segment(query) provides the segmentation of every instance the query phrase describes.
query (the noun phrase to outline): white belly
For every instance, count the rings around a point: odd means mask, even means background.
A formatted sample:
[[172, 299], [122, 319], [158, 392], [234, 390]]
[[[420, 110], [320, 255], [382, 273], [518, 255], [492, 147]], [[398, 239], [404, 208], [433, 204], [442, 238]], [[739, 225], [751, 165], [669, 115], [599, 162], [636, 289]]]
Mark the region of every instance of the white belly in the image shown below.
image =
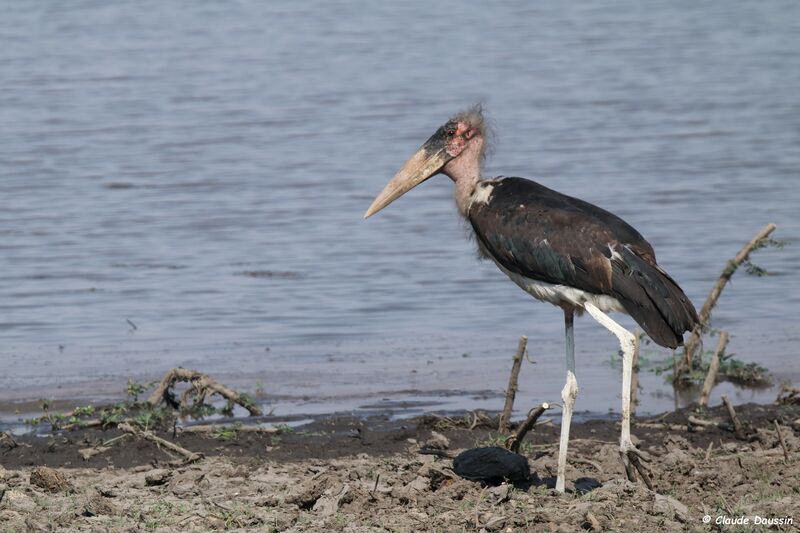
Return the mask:
[[495, 262], [504, 273], [521, 288], [536, 298], [560, 307], [571, 306], [582, 310], [584, 303], [589, 302], [604, 312], [613, 311], [626, 313], [625, 309], [617, 299], [610, 296], [595, 294], [565, 285], [552, 284], [531, 279], [509, 271], [499, 264]]

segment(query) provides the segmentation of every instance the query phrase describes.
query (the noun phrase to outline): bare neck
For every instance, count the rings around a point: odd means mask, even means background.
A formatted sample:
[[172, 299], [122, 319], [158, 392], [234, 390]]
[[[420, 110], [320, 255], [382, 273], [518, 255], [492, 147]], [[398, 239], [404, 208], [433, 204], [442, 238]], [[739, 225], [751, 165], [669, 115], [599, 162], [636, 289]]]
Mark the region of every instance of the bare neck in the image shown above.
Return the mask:
[[455, 198], [459, 211], [463, 216], [467, 216], [467, 211], [469, 207], [471, 198], [476, 185], [481, 178], [481, 150], [484, 142], [482, 137], [479, 136], [472, 139], [459, 156], [451, 160], [443, 167], [442, 172], [452, 179], [455, 185]]

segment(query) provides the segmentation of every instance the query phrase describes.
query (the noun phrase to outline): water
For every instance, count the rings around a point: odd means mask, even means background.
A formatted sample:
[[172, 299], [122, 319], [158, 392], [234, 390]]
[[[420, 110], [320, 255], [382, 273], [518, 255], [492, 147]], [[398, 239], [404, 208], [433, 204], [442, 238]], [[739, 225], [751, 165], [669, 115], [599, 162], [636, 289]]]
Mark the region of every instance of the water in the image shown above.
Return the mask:
[[[525, 175], [616, 212], [638, 228], [653, 244], [660, 260], [699, 307], [727, 259], [768, 222], [776, 222], [788, 248], [759, 252], [754, 260], [775, 275], [761, 279], [737, 273], [714, 314], [714, 326], [732, 332], [730, 351], [770, 368], [779, 380], [800, 381], [797, 265], [800, 261], [800, 6], [795, 2], [685, 2], [646, 6], [634, 1], [595, 3], [467, 3], [376, 5], [370, 2], [32, 2], [6, 0], [0, 22], [0, 372], [0, 399], [9, 418], [10, 400], [45, 398], [87, 399], [119, 396], [128, 377], [152, 380], [174, 365], [198, 368], [245, 390], [263, 390], [276, 413], [320, 413], [346, 409], [498, 407], [519, 334], [529, 335], [534, 366], [523, 368], [519, 405], [557, 400], [564, 379], [562, 313], [525, 295], [490, 264], [478, 262], [453, 204], [449, 179], [432, 179], [367, 222], [360, 219], [368, 204], [403, 161], [449, 116], [478, 100], [487, 105], [498, 135], [487, 175]], [[577, 321], [578, 409], [596, 413], [618, 408], [619, 368], [611, 363], [617, 342], [604, 330], [586, 317]], [[641, 411], [671, 409], [675, 400], [661, 378], [644, 372]], [[774, 392], [729, 391], [738, 400], [773, 400]], [[644, 355], [657, 360], [670, 353], [650, 346]]]

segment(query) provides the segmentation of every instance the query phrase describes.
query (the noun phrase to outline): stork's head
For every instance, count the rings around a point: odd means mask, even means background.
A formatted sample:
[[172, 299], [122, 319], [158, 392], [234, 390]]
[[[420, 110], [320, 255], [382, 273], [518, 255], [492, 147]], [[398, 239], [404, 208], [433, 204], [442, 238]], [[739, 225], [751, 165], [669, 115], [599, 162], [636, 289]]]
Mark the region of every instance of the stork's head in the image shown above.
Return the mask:
[[481, 107], [475, 106], [467, 111], [457, 114], [438, 129], [401, 168], [373, 202], [365, 214], [364, 218], [373, 215], [410, 190], [431, 177], [439, 173], [444, 173], [456, 180], [464, 168], [474, 167], [479, 168], [485, 156], [485, 139], [487, 135], [487, 128]]

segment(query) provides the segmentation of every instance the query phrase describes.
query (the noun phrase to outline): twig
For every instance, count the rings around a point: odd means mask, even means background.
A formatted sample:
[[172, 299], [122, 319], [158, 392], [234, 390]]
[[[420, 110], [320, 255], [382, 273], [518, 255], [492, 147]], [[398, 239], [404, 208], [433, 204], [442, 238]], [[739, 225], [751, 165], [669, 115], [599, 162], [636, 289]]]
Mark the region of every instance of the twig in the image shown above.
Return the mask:
[[[147, 400], [151, 406], [156, 407], [164, 402], [174, 407], [182, 406], [185, 410], [185, 404], [189, 394], [195, 394], [195, 404], [201, 404], [208, 394], [217, 394], [231, 402], [239, 405], [247, 409], [251, 416], [259, 416], [263, 413], [249, 398], [223, 385], [206, 375], [193, 370], [181, 368], [174, 368], [167, 372], [156, 389]], [[176, 402], [174, 396], [170, 390], [175, 383], [181, 381], [190, 382], [191, 387], [184, 392], [180, 403]]]
[[740, 265], [746, 260], [754, 248], [777, 228], [776, 224], [771, 223], [766, 226], [742, 248], [734, 258], [729, 260], [709, 294], [699, 313], [699, 321], [692, 331], [688, 341], [686, 342], [683, 356], [677, 370], [675, 377], [683, 373], [685, 369], [691, 368], [692, 359], [702, 334], [707, 328], [710, 318], [710, 314], [726, 285]]
[[202, 425], [193, 425], [191, 426], [177, 427], [177, 434], [190, 433], [213, 433], [211, 432], [230, 430], [239, 433], [275, 434], [282, 433], [281, 429], [272, 427], [268, 428], [256, 426], [235, 425], [235, 426], [216, 424], [206, 424]]
[[713, 440], [709, 442], [709, 445], [706, 451], [704, 459], [704, 462], [708, 462], [710, 458], [712, 452], [713, 446]]
[[471, 424], [469, 428], [470, 431], [475, 429], [478, 423], [478, 418], [477, 411], [473, 411], [472, 413], [473, 415], [473, 419]]
[[691, 415], [687, 419], [690, 425], [699, 426], [701, 427], [718, 426], [716, 422], [705, 420], [700, 419]]
[[662, 429], [673, 431], [685, 431], [687, 427], [676, 424], [660, 423], [644, 422], [640, 422], [632, 421], [637, 428]]
[[97, 446], [88, 448], [79, 449], [78, 452], [84, 460], [88, 461], [91, 457], [111, 450], [112, 446], [115, 444], [133, 436], [131, 433], [123, 433], [122, 435], [115, 437], [104, 442]]
[[159, 437], [147, 430], [142, 430], [133, 426], [127, 422], [122, 422], [117, 425], [120, 430], [135, 436], [152, 442], [159, 446], [163, 447], [180, 455], [188, 462], [194, 462], [202, 458], [202, 454], [196, 453], [186, 449], [174, 443], [168, 441]]
[[[104, 425], [103, 421], [96, 419], [90, 419], [92, 420], [80, 421], [65, 425], [61, 429], [70, 431], [75, 430], [91, 428], [103, 427]], [[113, 425], [112, 421], [105, 425]]]
[[602, 531], [602, 528], [598, 520], [591, 511], [587, 511], [585, 515], [585, 520], [587, 524], [588, 524], [592, 531]]
[[520, 445], [525, 436], [535, 424], [538, 419], [544, 412], [550, 408], [550, 404], [544, 402], [530, 411], [527, 418], [519, 427], [513, 436], [509, 437], [505, 442], [505, 448], [513, 452], [518, 453]]
[[377, 489], [380, 478], [380, 473], [377, 473], [374, 486], [370, 494], [370, 498], [374, 501], [375, 499], [374, 495]]
[[722, 400], [726, 407], [734, 427], [734, 431], [738, 439], [744, 439], [744, 433], [741, 422], [739, 420], [736, 414], [733, 406], [729, 399], [726, 395], [722, 395]]
[[499, 420], [498, 431], [504, 433], [508, 431], [508, 425], [511, 418], [515, 396], [518, 389], [518, 378], [521, 367], [522, 360], [526, 350], [527, 344], [527, 337], [523, 335], [520, 337], [517, 351], [513, 359], [512, 367], [507, 389], [505, 403], [502, 413]]
[[774, 422], [775, 427], [779, 440], [781, 446], [783, 450], [784, 458], [787, 464], [789, 460], [789, 456], [787, 447], [784, 438], [782, 434], [780, 426], [776, 418]]
[[730, 337], [726, 331], [721, 331], [719, 337], [717, 346], [710, 362], [709, 369], [704, 382], [699, 402], [700, 406], [707, 406], [710, 393], [716, 382], [716, 378], [720, 364], [720, 360]]

